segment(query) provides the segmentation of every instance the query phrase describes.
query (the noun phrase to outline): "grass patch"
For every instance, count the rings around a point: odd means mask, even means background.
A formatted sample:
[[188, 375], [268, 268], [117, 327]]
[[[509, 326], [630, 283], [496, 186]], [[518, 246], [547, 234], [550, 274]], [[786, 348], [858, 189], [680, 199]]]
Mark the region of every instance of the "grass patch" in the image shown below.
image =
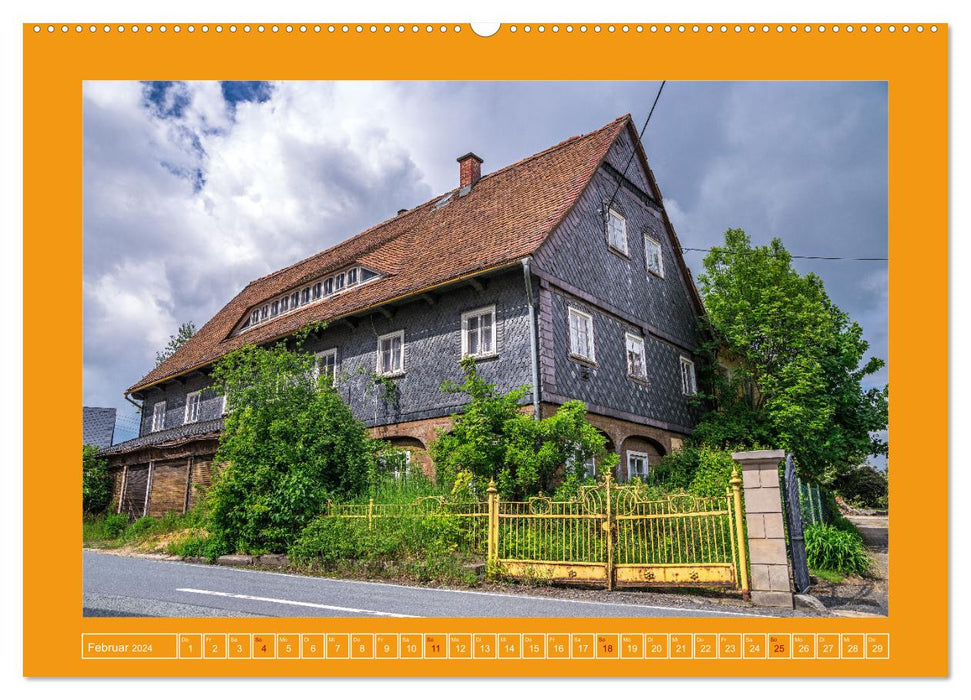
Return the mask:
[[822, 581], [829, 583], [836, 584], [842, 583], [845, 579], [844, 575], [838, 572], [824, 569], [811, 569], [810, 571], [811, 575]]
[[94, 517], [88, 517], [83, 520], [82, 536], [84, 546], [104, 549], [130, 547], [144, 551], [176, 553], [182, 542], [201, 536], [205, 532], [201, 528], [201, 514], [194, 510], [184, 514], [170, 513], [158, 518], [147, 516], [132, 521], [125, 514], [107, 514]]
[[811, 569], [831, 571], [847, 575], [853, 574], [866, 575], [871, 568], [871, 560], [861, 537], [854, 527], [852, 531], [828, 525], [811, 525], [805, 529], [805, 542], [808, 564]]

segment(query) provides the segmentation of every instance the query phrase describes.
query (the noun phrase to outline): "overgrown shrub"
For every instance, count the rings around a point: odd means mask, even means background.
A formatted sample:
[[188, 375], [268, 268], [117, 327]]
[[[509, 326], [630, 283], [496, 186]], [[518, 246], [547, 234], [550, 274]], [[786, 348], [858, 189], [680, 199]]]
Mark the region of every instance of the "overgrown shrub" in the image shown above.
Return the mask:
[[706, 446], [686, 446], [661, 458], [656, 466], [651, 467], [648, 482], [670, 491], [683, 491], [702, 497], [724, 496], [728, 487], [734, 463], [730, 452]]
[[440, 433], [431, 450], [440, 483], [452, 485], [462, 475], [472, 474], [472, 487], [479, 493], [484, 493], [490, 480], [494, 479], [500, 494], [507, 499], [521, 499], [542, 491], [550, 492], [562, 481], [573, 475], [582, 477], [587, 459], [595, 458], [600, 472], [612, 471], [618, 456], [605, 450], [606, 438], [586, 420], [586, 409], [582, 402], [570, 401], [563, 404], [554, 415], [537, 420], [521, 411], [521, 402], [530, 390], [526, 386], [504, 394], [477, 375], [475, 360], [468, 358], [461, 363], [465, 378], [464, 383], [445, 382], [442, 391], [467, 394], [470, 399], [463, 412], [454, 416], [451, 430]]
[[107, 466], [107, 462], [99, 453], [99, 447], [92, 445], [82, 445], [82, 506], [84, 515], [96, 515], [104, 513], [110, 504], [112, 496], [112, 480]]
[[810, 569], [820, 569], [839, 572], [845, 574], [865, 574], [869, 571], [871, 563], [860, 534], [828, 525], [809, 525], [804, 532], [806, 552]]
[[830, 486], [850, 505], [857, 508], [876, 509], [886, 509], [888, 505], [888, 480], [886, 474], [878, 470], [869, 464], [865, 464], [838, 476]]
[[283, 341], [270, 349], [246, 346], [221, 359], [213, 372], [213, 390], [226, 395], [229, 412], [215, 461], [222, 464], [205, 496], [206, 524], [213, 551], [261, 553], [285, 551], [313, 519], [323, 512], [329, 499], [354, 497], [366, 492], [369, 474], [374, 473], [377, 443], [369, 438], [365, 425], [356, 418], [329, 381], [318, 378], [312, 355], [299, 351], [309, 327], [297, 337], [296, 350], [290, 350]]

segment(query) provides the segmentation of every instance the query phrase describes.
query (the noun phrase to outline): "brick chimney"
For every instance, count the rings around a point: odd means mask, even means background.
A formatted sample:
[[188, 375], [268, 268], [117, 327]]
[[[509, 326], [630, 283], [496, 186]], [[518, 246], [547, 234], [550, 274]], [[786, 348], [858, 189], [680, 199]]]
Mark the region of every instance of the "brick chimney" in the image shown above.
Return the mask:
[[460, 165], [460, 187], [464, 188], [473, 186], [481, 178], [481, 164], [485, 161], [471, 152], [465, 155], [460, 156], [457, 160]]

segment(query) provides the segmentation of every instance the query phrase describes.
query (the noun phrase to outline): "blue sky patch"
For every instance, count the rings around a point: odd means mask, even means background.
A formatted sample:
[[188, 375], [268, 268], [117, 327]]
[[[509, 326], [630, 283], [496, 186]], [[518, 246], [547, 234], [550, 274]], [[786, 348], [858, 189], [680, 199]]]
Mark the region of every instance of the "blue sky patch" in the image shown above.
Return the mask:
[[223, 97], [234, 109], [238, 102], [255, 102], [260, 103], [268, 101], [272, 95], [272, 84], [265, 81], [222, 81], [221, 86]]

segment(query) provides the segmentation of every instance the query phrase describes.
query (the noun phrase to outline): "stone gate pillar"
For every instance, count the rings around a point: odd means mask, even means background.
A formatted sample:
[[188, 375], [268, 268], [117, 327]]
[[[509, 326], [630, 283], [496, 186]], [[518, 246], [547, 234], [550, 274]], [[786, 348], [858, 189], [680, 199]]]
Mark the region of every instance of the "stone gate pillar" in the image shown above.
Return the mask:
[[750, 582], [752, 602], [760, 605], [793, 608], [793, 593], [790, 582], [789, 565], [786, 544], [779, 476], [779, 464], [786, 457], [783, 450], [763, 450], [733, 453], [732, 457], [740, 465], [742, 473], [751, 578]]

